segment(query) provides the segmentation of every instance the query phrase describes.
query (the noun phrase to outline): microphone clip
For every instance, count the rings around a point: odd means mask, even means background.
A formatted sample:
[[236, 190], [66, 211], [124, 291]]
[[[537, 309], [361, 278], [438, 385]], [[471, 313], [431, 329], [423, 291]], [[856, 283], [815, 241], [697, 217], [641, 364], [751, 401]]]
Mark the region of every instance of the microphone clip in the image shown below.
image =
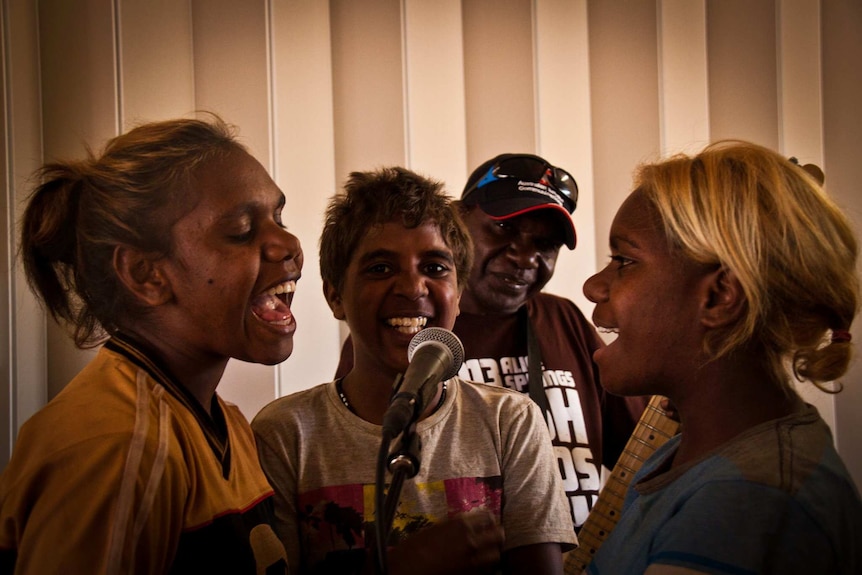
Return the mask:
[[394, 475], [401, 473], [406, 478], [414, 478], [420, 469], [420, 462], [421, 440], [417, 434], [413, 431], [412, 425], [402, 433], [398, 442], [395, 447], [389, 454], [387, 468]]

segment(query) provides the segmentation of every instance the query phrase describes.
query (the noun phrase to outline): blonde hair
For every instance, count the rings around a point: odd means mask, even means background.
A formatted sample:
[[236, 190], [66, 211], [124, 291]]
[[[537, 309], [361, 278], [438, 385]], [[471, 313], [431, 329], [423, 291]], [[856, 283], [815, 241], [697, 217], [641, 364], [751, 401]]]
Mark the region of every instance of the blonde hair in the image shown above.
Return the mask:
[[704, 345], [713, 358], [753, 345], [764, 353], [764, 363], [776, 382], [789, 391], [787, 365], [798, 380], [807, 380], [826, 391], [833, 391], [827, 384], [846, 373], [851, 356], [850, 342], [830, 339], [833, 330], [848, 330], [858, 309], [859, 285], [856, 269], [858, 242], [847, 218], [808, 172], [771, 150], [748, 142], [724, 141], [709, 146], [697, 156], [676, 156], [664, 162], [641, 166], [636, 173], [636, 184], [659, 211], [671, 247], [697, 263], [718, 265], [732, 272], [741, 284], [747, 303], [740, 322], [711, 334]]

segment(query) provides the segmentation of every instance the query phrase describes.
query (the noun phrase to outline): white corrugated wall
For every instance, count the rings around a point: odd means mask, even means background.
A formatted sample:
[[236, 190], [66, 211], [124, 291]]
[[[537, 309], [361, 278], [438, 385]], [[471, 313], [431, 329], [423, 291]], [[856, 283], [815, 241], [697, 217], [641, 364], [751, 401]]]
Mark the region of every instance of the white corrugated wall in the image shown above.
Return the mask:
[[[241, 137], [287, 195], [285, 222], [302, 239], [307, 262], [293, 306], [299, 323], [293, 357], [275, 368], [232, 362], [218, 391], [252, 417], [267, 400], [331, 379], [344, 330], [331, 316], [321, 293], [316, 254], [323, 208], [350, 171], [398, 163], [445, 181], [456, 196], [473, 166], [502, 151], [536, 152], [573, 172], [582, 190], [575, 218], [579, 234], [578, 249], [562, 254], [548, 290], [570, 298], [590, 312], [580, 286], [607, 258], [606, 238], [612, 217], [629, 190], [635, 164], [679, 151], [695, 151], [712, 139], [732, 137], [752, 140], [825, 167], [829, 189], [857, 222], [862, 222], [862, 110], [862, 4], [852, 0], [297, 0], [2, 0], [2, 43], [3, 211], [3, 268], [0, 347], [0, 462], [6, 462], [19, 425], [65, 384], [90, 357], [72, 347], [65, 333], [46, 321], [28, 292], [15, 258], [15, 227], [31, 173], [43, 160], [82, 156], [85, 143], [94, 147], [139, 122], [193, 114], [195, 110], [213, 110], [240, 128]], [[835, 431], [839, 450], [862, 485], [862, 369], [857, 363], [839, 398], [812, 396]]]

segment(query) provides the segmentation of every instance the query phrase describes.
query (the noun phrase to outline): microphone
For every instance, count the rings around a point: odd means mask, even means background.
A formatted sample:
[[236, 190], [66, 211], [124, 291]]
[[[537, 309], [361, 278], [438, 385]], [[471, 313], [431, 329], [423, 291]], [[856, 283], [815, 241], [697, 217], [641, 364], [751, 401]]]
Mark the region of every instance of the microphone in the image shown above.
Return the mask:
[[453, 332], [442, 328], [431, 327], [420, 330], [411, 340], [408, 347], [409, 365], [395, 392], [383, 419], [383, 433], [393, 438], [403, 431], [421, 412], [436, 393], [436, 384], [451, 378], [457, 374], [464, 360], [463, 344]]

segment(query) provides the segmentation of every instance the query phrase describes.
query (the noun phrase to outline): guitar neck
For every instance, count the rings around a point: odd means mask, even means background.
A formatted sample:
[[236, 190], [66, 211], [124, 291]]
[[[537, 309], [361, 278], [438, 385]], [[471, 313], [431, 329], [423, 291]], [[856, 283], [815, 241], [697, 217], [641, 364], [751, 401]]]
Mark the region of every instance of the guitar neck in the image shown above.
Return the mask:
[[565, 555], [564, 571], [565, 575], [578, 575], [586, 568], [599, 548], [618, 522], [627, 489], [633, 477], [647, 458], [676, 433], [679, 423], [670, 418], [661, 407], [662, 396], [657, 395], [652, 397], [644, 411], [590, 513], [578, 534], [579, 546]]

